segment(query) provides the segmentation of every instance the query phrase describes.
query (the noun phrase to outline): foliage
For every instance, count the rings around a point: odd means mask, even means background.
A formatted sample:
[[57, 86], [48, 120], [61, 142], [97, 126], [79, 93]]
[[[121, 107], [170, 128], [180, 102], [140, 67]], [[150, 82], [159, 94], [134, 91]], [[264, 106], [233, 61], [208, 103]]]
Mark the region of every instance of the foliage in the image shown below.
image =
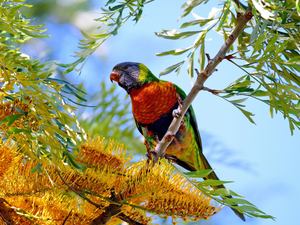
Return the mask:
[[[79, 114], [91, 113], [90, 118], [79, 121], [74, 112], [77, 108], [68, 102], [79, 105], [86, 101], [83, 91], [67, 81], [52, 76], [55, 71], [54, 62], [44, 62], [31, 58], [20, 52], [16, 45], [27, 41], [31, 38], [47, 38], [41, 25], [34, 25], [19, 11], [23, 7], [31, 8], [20, 0], [2, 0], [0, 19], [0, 63], [0, 130], [1, 134], [0, 159], [0, 212], [10, 223], [10, 219], [25, 223], [29, 221], [41, 224], [50, 224], [55, 220], [88, 223], [101, 216], [110, 205], [123, 205], [121, 212], [138, 222], [148, 223], [152, 219], [145, 216], [145, 212], [190, 220], [206, 219], [219, 211], [221, 207], [213, 200], [238, 210], [251, 217], [274, 218], [257, 209], [254, 205], [235, 193], [226, 189], [211, 190], [207, 187], [221, 184], [225, 182], [190, 180], [189, 177], [202, 178], [212, 171], [199, 171], [185, 175], [175, 171], [164, 161], [152, 168], [145, 162], [129, 163], [122, 146], [113, 144], [97, 137], [86, 140], [86, 130], [114, 138], [127, 144], [129, 148], [140, 148], [141, 142], [128, 141], [134, 137], [134, 124], [127, 118], [129, 103], [128, 98], [120, 100], [115, 93], [115, 86], [108, 90], [103, 82], [100, 90], [101, 102], [93, 96], [88, 100], [94, 107], [86, 111], [79, 111]], [[291, 132], [300, 126], [299, 118], [300, 108], [299, 94], [300, 90], [299, 68], [299, 22], [300, 16], [299, 1], [259, 1], [253, 0], [247, 2], [252, 6], [254, 17], [238, 39], [237, 44], [230, 49], [226, 58], [240, 68], [245, 74], [222, 90], [212, 91], [238, 108], [253, 123], [252, 114], [243, 109], [246, 98], [235, 98], [240, 96], [251, 97], [269, 105], [271, 114], [281, 112], [289, 121]], [[160, 56], [188, 54], [180, 62], [165, 69], [161, 75], [174, 71], [178, 73], [186, 61], [188, 74], [193, 78], [195, 51], [200, 50], [198, 61], [200, 69], [204, 70], [205, 60], [205, 37], [213, 30], [222, 34], [226, 40], [237, 23], [240, 13], [244, 13], [247, 7], [238, 1], [223, 1], [222, 9], [212, 11], [207, 19], [194, 14], [195, 20], [183, 22], [179, 29], [156, 32], [157, 37], [174, 40], [197, 36], [193, 44], [186, 48], [166, 51], [158, 54]], [[80, 71], [76, 67], [85, 63], [101, 44], [111, 36], [117, 34], [122, 25], [130, 19], [136, 22], [140, 20], [145, 6], [154, 0], [128, 0], [124, 2], [108, 0], [100, 18], [96, 20], [101, 23], [98, 34], [82, 33], [85, 39], [80, 40], [80, 50], [75, 56], [79, 58], [72, 64], [56, 64], [66, 69], [65, 74], [73, 70]], [[183, 11], [180, 20], [209, 0], [191, 0], [182, 5]], [[243, 60], [244, 65], [239, 65], [233, 62], [237, 59]], [[205, 207], [205, 213], [196, 210], [201, 208], [202, 203]], [[112, 199], [114, 189], [117, 194], [116, 199]], [[231, 194], [234, 198], [221, 199]], [[101, 125], [92, 122], [96, 120], [101, 121]], [[69, 187], [77, 194], [69, 193]], [[187, 28], [193, 29], [189, 31], [181, 31]], [[125, 102], [125, 107], [119, 104]]]
[[[1, 72], [0, 78], [1, 86], [0, 102], [1, 106], [0, 118], [1, 134], [5, 139], [10, 138], [17, 142], [20, 149], [31, 158], [36, 160], [41, 164], [45, 158], [50, 158], [57, 157], [61, 159], [65, 158], [68, 163], [72, 163], [72, 158], [69, 152], [69, 148], [78, 144], [81, 138], [77, 131], [84, 133], [74, 113], [75, 107], [65, 104], [66, 92], [77, 96], [78, 89], [74, 86], [65, 81], [49, 78], [55, 70], [54, 62], [41, 62], [29, 57], [21, 52], [12, 44], [16, 42], [23, 42], [33, 37], [38, 38], [44, 38], [49, 36], [42, 34], [45, 30], [39, 29], [44, 25], [30, 25], [30, 20], [25, 18], [18, 10], [22, 7], [31, 7], [16, 1], [1, 1], [1, 44], [0, 48]], [[36, 169], [40, 169], [39, 163]]]
[[[300, 130], [299, 114], [300, 112], [299, 98], [300, 82], [299, 74], [300, 49], [299, 47], [300, 39], [298, 34], [299, 30], [300, 18], [299, 9], [294, 1], [265, 1], [265, 6], [255, 0], [247, 2], [253, 7], [252, 12], [254, 16], [249, 25], [238, 38], [236, 53], [233, 45], [229, 52], [231, 55], [228, 59], [245, 72], [248, 76], [243, 76], [223, 90], [214, 93], [222, 93], [221, 97], [230, 102], [239, 109], [248, 118], [250, 122], [254, 123], [252, 118], [253, 114], [243, 109], [244, 105], [240, 104], [247, 98], [230, 100], [234, 97], [241, 95], [259, 100], [269, 105], [271, 114], [273, 117], [273, 111], [282, 113], [284, 117], [288, 119], [290, 128], [292, 134], [296, 126]], [[215, 9], [209, 14], [209, 18], [204, 18], [199, 16], [194, 13], [196, 20], [185, 22], [181, 25], [180, 29], [191, 28], [197, 29], [198, 31], [187, 31], [181, 32], [177, 30], [167, 30], [162, 32], [156, 33], [157, 36], [169, 39], [181, 39], [197, 34], [199, 35], [195, 40], [193, 46], [183, 49], [177, 49], [157, 54], [158, 56], [171, 55], [178, 55], [189, 51], [188, 56], [182, 61], [164, 70], [160, 75], [164, 75], [175, 70], [178, 74], [184, 62], [188, 61], [187, 69], [190, 76], [193, 77], [194, 63], [194, 54], [195, 50], [200, 48], [200, 54], [198, 60], [201, 70], [204, 70], [205, 60], [205, 38], [210, 31], [214, 30], [219, 33], [223, 34], [225, 41], [228, 37], [232, 29], [237, 25], [239, 13], [244, 13], [247, 8], [238, 1], [225, 1], [222, 9], [217, 10]], [[182, 6], [184, 9], [183, 13], [179, 19], [186, 17], [195, 7], [208, 1], [189, 1]], [[241, 66], [233, 62], [232, 59], [238, 59], [243, 60], [245, 64]], [[203, 30], [198, 30], [199, 25]], [[240, 58], [234, 56], [238, 54]]]
[[[137, 22], [138, 22], [141, 17], [143, 10], [144, 5], [155, 0], [150, 0], [146, 2], [145, 0], [136, 0], [134, 1], [130, 0], [125, 2], [121, 2], [116, 5], [112, 7], [107, 5], [112, 4], [116, 2], [115, 0], [109, 0], [106, 4], [107, 8], [101, 8], [103, 16], [95, 20], [102, 23], [98, 28], [99, 32], [95, 34], [89, 34], [81, 32], [85, 39], [80, 40], [79, 45], [79, 48], [83, 50], [79, 52], [74, 52], [77, 54], [73, 57], [78, 57], [79, 59], [72, 63], [68, 64], [57, 64], [63, 68], [67, 68], [64, 73], [68, 73], [74, 70], [76, 71], [80, 71], [82, 67], [78, 69], [75, 67], [82, 63], [83, 63], [83, 67], [85, 61], [96, 51], [98, 47], [112, 35], [116, 35], [120, 27], [126, 22], [130, 19], [132, 19]], [[129, 13], [124, 17], [124, 11]]]
[[[299, 115], [300, 111], [299, 91], [300, 86], [299, 71], [300, 51], [299, 44], [300, 40], [299, 35], [300, 12], [297, 2], [292, 0], [286, 1], [254, 1], [247, 1], [252, 7], [253, 19], [248, 23], [246, 28], [238, 38], [236, 45], [231, 47], [228, 53], [232, 53], [228, 59], [249, 76], [244, 75], [225, 89], [214, 92], [235, 106], [253, 123], [252, 113], [245, 110], [241, 103], [249, 97], [262, 101], [270, 106], [271, 116], [279, 111], [288, 119], [291, 132], [296, 128], [300, 129]], [[170, 66], [159, 74], [165, 75], [174, 71], [178, 74], [186, 61], [187, 63], [187, 71], [192, 80], [194, 76], [195, 51], [200, 50], [198, 61], [200, 69], [203, 70], [206, 62], [205, 39], [210, 32], [214, 31], [222, 34], [225, 41], [229, 36], [232, 30], [237, 24], [239, 15], [245, 12], [247, 7], [243, 2], [230, 0], [222, 2], [222, 8], [213, 8], [207, 19], [198, 15], [194, 12], [209, 1], [201, 0], [186, 1], [182, 6], [183, 11], [179, 19], [185, 19], [192, 11], [195, 20], [183, 22], [179, 29], [166, 30], [154, 33], [159, 37], [172, 40], [178, 40], [196, 36], [192, 45], [185, 48], [170, 50], [156, 54], [160, 56], [173, 55], [178, 56], [187, 54], [182, 61]], [[68, 68], [65, 73], [72, 71], [77, 65], [85, 60], [111, 35], [116, 35], [120, 27], [130, 18], [137, 22], [141, 17], [143, 8], [149, 2], [132, 0], [124, 2], [107, 1], [106, 8], [102, 8], [103, 14], [97, 21], [102, 22], [102, 26], [106, 25], [107, 29], [101, 31], [97, 34], [84, 34], [85, 39], [80, 41], [83, 50], [75, 56], [79, 57], [76, 62], [63, 66]], [[242, 60], [244, 65], [239, 65], [232, 60], [235, 59]], [[236, 99], [237, 96], [246, 96], [247, 98]]]
[[134, 151], [135, 155], [136, 153], [145, 154], [144, 146], [142, 140], [137, 139], [136, 130], [136, 126], [132, 118], [131, 113], [131, 106], [129, 96], [120, 97], [120, 94], [116, 90], [116, 86], [115, 84], [109, 87], [108, 87], [103, 80], [95, 93], [90, 93], [86, 97], [88, 102], [91, 107], [80, 107], [78, 113], [80, 123], [84, 129], [88, 131], [92, 134], [98, 134], [104, 137], [111, 138], [125, 144], [130, 151]]

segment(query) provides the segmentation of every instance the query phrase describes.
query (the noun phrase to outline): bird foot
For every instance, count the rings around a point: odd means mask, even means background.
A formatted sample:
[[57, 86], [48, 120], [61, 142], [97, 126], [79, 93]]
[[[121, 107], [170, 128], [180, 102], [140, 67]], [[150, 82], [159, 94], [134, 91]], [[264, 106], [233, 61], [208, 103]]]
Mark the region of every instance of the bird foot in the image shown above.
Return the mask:
[[173, 139], [175, 136], [175, 134], [168, 134], [167, 136], [166, 134], [165, 140], [168, 142], [172, 140], [173, 140]]
[[182, 111], [178, 109], [174, 109], [176, 110], [173, 110], [172, 115], [173, 117], [178, 118], [182, 115], [181, 112]]
[[182, 109], [183, 103], [178, 93], [177, 92], [178, 107], [177, 109], [173, 110], [173, 111], [172, 113], [173, 117], [178, 118], [181, 116], [182, 116]]
[[175, 162], [176, 164], [177, 158], [172, 156], [171, 156], [167, 154], [165, 154], [165, 158], [170, 162]]

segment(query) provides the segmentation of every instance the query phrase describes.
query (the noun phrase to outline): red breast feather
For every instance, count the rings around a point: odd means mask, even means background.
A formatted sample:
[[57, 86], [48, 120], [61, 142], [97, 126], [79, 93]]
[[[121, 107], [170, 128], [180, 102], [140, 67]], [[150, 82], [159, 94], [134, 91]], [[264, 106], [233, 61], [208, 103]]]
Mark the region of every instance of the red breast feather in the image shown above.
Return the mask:
[[136, 120], [141, 123], [146, 124], [152, 123], [160, 118], [160, 116], [166, 113], [169, 113], [171, 109], [178, 100], [176, 89], [174, 85], [170, 82], [160, 82], [162, 81], [156, 82], [157, 81], [147, 84], [140, 88], [136, 90], [130, 91], [130, 95], [132, 103], [132, 108], [133, 114]]

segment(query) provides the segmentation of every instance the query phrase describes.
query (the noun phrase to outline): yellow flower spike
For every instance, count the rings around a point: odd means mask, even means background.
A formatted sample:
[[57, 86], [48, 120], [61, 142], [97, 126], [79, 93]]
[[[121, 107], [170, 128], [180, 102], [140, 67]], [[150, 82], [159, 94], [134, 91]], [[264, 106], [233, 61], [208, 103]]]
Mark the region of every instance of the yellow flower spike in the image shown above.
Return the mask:
[[[132, 181], [128, 185], [129, 189], [134, 191], [124, 193], [126, 194], [123, 195], [129, 198], [131, 196], [130, 202], [134, 205], [139, 205], [146, 210], [157, 212], [155, 213], [171, 216], [173, 219], [177, 217], [184, 218], [184, 219], [189, 218], [190, 220], [207, 219], [213, 215], [220, 211], [221, 207], [209, 198], [203, 195], [200, 190], [195, 188], [180, 172], [174, 172], [174, 168], [162, 160], [153, 167], [150, 162], [150, 164], [147, 169], [145, 161], [135, 164], [126, 171], [126, 174], [131, 177]], [[159, 189], [154, 189], [158, 187], [164, 187]], [[143, 201], [138, 197], [142, 196]]]
[[18, 153], [17, 152], [17, 147], [16, 143], [12, 143], [12, 142], [11, 138], [8, 138], [4, 143], [4, 137], [2, 136], [0, 140], [0, 180], [4, 178], [3, 177], [7, 172], [8, 174], [8, 170], [18, 163], [22, 157], [22, 155]]
[[[78, 199], [64, 196], [59, 193], [49, 193], [39, 196], [30, 196], [28, 197], [20, 196], [12, 198], [7, 198], [7, 200], [10, 204], [14, 210], [14, 212], [18, 212], [24, 216], [18, 218], [14, 218], [15, 224], [34, 224], [25, 218], [27, 218], [39, 224], [46, 224], [44, 225], [53, 224], [57, 224], [62, 222], [67, 216], [72, 209], [72, 212], [68, 220], [72, 224], [88, 224], [92, 219], [95, 213], [90, 212], [88, 215], [81, 207], [78, 207]], [[26, 221], [24, 223], [19, 220], [21, 219]], [[85, 204], [82, 205], [82, 207], [85, 208]]]
[[96, 135], [92, 138], [89, 134], [87, 141], [81, 145], [81, 149], [79, 153], [77, 159], [86, 164], [91, 165], [100, 169], [102, 169], [108, 166], [113, 170], [117, 172], [122, 172], [127, 164], [132, 158], [131, 156], [126, 158], [125, 157], [126, 150], [123, 145], [114, 143], [114, 140], [105, 141], [105, 138], [99, 137], [101, 136]]

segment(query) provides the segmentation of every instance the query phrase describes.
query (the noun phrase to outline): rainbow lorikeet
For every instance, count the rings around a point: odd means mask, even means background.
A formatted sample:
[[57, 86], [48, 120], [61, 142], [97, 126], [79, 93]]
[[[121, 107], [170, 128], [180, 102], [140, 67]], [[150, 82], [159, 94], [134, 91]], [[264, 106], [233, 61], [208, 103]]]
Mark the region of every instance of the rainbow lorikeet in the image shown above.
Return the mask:
[[[140, 63], [130, 62], [124, 62], [116, 65], [110, 75], [111, 81], [116, 81], [130, 96], [132, 103], [132, 112], [138, 129], [153, 150], [157, 143], [157, 138], [161, 141], [173, 119], [172, 111], [178, 108], [180, 98], [181, 100], [185, 99], [186, 95], [183, 90], [173, 83], [161, 80], [154, 76], [150, 70], [144, 65]], [[191, 105], [186, 113], [182, 123], [172, 142], [165, 151], [168, 156], [172, 157], [177, 164], [190, 171], [194, 171], [208, 169], [212, 169], [202, 152], [202, 144], [194, 112]], [[213, 170], [205, 179], [210, 179], [219, 180]], [[238, 216], [245, 221], [244, 215], [233, 209]], [[225, 188], [222, 184], [212, 188]]]

